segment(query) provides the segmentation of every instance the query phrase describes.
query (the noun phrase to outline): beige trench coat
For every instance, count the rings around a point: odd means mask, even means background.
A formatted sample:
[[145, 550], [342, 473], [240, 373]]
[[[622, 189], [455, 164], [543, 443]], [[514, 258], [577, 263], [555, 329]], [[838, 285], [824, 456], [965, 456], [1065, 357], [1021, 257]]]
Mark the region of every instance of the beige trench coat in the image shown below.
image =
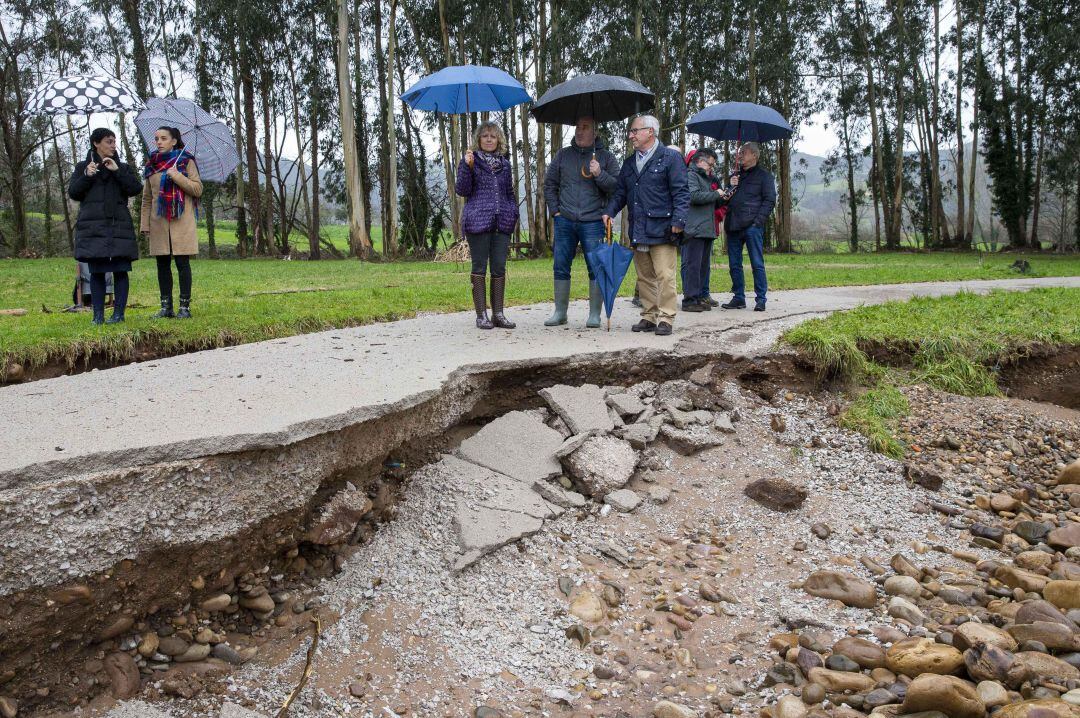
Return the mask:
[[156, 173], [145, 179], [142, 197], [140, 231], [149, 234], [150, 256], [169, 255], [197, 255], [199, 249], [195, 214], [195, 205], [194, 198], [202, 197], [203, 187], [195, 162], [189, 162], [187, 166], [187, 176], [181, 175], [174, 180], [176, 184], [185, 194], [184, 211], [179, 217], [171, 221], [157, 215], [156, 209], [157, 197], [161, 181], [161, 173]]

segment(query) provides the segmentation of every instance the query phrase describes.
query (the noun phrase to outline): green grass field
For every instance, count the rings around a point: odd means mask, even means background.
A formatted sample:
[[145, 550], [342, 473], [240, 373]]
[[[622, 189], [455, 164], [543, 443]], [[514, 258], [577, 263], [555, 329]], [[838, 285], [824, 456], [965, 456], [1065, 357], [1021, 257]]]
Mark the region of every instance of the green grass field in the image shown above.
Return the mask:
[[[131, 281], [131, 303], [126, 324], [104, 327], [91, 326], [88, 314], [61, 312], [70, 303], [75, 263], [69, 259], [34, 260], [0, 260], [0, 309], [26, 308], [26, 316], [0, 316], [0, 372], [13, 362], [33, 367], [59, 361], [72, 366], [91, 357], [123, 362], [139, 347], [158, 353], [176, 353], [319, 330], [415, 316], [419, 312], [448, 312], [471, 308], [467, 265], [428, 262], [362, 263], [358, 261], [202, 260], [194, 261], [193, 321], [153, 321], [149, 317], [157, 308], [157, 288], [153, 260], [136, 261]], [[770, 255], [767, 260], [771, 288], [780, 290], [811, 287], [971, 279], [999, 279], [1019, 276], [1008, 267], [1020, 255], [980, 256], [972, 254], [897, 254], [893, 255]], [[507, 294], [508, 305], [551, 301], [552, 259], [516, 260], [510, 266]], [[1080, 275], [1080, 256], [1028, 255], [1035, 276]], [[718, 246], [714, 258], [713, 292], [721, 297], [728, 287], [726, 266]], [[573, 291], [576, 298], [587, 297], [587, 278], [580, 258], [575, 266]], [[624, 295], [631, 293], [634, 279], [632, 269], [621, 289]]]
[[[892, 434], [896, 419], [908, 411], [907, 403], [896, 387], [908, 384], [926, 384], [951, 393], [973, 396], [986, 396], [1000, 393], [993, 367], [1020, 359], [1034, 347], [1080, 346], [1080, 288], [1045, 288], [1024, 292], [994, 292], [988, 295], [961, 294], [938, 298], [922, 298], [864, 307], [803, 323], [784, 333], [783, 340], [803, 351], [823, 373], [852, 383], [858, 394], [840, 419], [842, 424], [867, 435], [874, 450], [900, 457], [905, 449]], [[892, 356], [888, 367], [872, 360], [875, 351]]]

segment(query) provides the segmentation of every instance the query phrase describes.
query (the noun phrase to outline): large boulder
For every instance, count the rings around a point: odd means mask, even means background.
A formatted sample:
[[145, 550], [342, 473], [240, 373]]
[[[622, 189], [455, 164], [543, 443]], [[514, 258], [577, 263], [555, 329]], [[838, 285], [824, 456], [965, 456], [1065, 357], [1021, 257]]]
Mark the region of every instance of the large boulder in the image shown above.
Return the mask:
[[1004, 706], [994, 714], [994, 718], [1080, 718], [1080, 707], [1055, 699], [1038, 699], [1024, 701]]
[[1052, 547], [1065, 551], [1073, 547], [1080, 546], [1080, 523], [1070, 522], [1067, 525], [1051, 530], [1047, 537], [1047, 543]]
[[937, 643], [927, 638], [909, 638], [893, 645], [886, 653], [886, 667], [895, 673], [906, 675], [913, 678], [925, 673], [947, 675], [957, 672], [964, 664], [963, 654], [954, 647]]
[[1080, 581], [1072, 580], [1051, 580], [1045, 586], [1043, 592], [1044, 599], [1060, 609], [1068, 610], [1080, 608]]
[[1061, 684], [1071, 680], [1080, 680], [1080, 670], [1063, 660], [1044, 653], [1033, 651], [1022, 651], [1015, 654], [1015, 660], [1026, 672], [1028, 677], [1037, 677]]
[[1080, 651], [1080, 634], [1076, 634], [1068, 627], [1056, 622], [1038, 621], [1030, 624], [1016, 624], [1008, 628], [1008, 632], [1021, 644], [1032, 641], [1041, 643], [1053, 651]]
[[812, 573], [805, 581], [803, 587], [806, 592], [818, 597], [827, 599], [838, 600], [849, 606], [864, 608], [872, 608], [876, 603], [876, 591], [874, 585], [869, 582], [846, 573], [830, 570], [819, 570]]
[[872, 690], [875, 686], [875, 680], [867, 675], [860, 673], [832, 670], [820, 667], [810, 669], [808, 676], [809, 680], [822, 686], [828, 693], [842, 693], [849, 690], [855, 692]]
[[908, 687], [901, 708], [902, 713], [907, 714], [925, 711], [940, 711], [950, 718], [985, 718], [986, 706], [979, 697], [974, 686], [967, 682], [953, 676], [930, 674], [917, 676]]
[[958, 649], [964, 651], [979, 644], [990, 644], [1008, 651], [1015, 651], [1018, 646], [1017, 641], [1007, 632], [991, 624], [978, 623], [974, 621], [969, 621], [956, 628], [953, 634], [952, 645]]
[[1057, 485], [1071, 485], [1080, 484], [1080, 458], [1063, 468], [1057, 477]]
[[884, 667], [886, 662], [886, 652], [881, 646], [862, 638], [847, 636], [836, 642], [832, 649], [834, 655], [838, 654], [848, 657], [864, 669], [870, 669]]
[[594, 436], [585, 441], [581, 446], [564, 460], [566, 469], [590, 495], [597, 499], [601, 499], [610, 492], [620, 489], [628, 483], [633, 474], [638, 462], [638, 454], [627, 441], [609, 436]]
[[973, 680], [984, 681], [994, 681], [1014, 689], [1020, 686], [1029, 677], [1029, 669], [1018, 659], [1016, 655], [991, 644], [979, 643], [968, 649], [964, 653], [964, 661], [968, 674]]
[[744, 490], [745, 495], [766, 507], [775, 511], [786, 512], [794, 511], [802, 506], [808, 495], [807, 489], [782, 478], [773, 477], [757, 480], [747, 485]]

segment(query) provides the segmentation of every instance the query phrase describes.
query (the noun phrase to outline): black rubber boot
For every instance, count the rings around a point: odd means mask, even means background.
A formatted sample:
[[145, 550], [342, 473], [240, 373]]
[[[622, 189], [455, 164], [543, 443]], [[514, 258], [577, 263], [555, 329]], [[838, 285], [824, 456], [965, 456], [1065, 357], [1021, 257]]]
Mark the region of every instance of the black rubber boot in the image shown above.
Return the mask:
[[494, 327], [487, 314], [486, 299], [486, 275], [481, 275], [471, 274], [472, 294], [476, 316], [476, 328], [488, 330]]
[[151, 317], [155, 319], [170, 318], [174, 318], [175, 316], [173, 309], [173, 302], [171, 294], [170, 296], [161, 296], [160, 303], [161, 307], [160, 311]]
[[176, 318], [181, 319], [191, 319], [192, 315], [190, 311], [190, 298], [180, 297], [179, 300], [179, 308], [176, 314]]
[[505, 276], [497, 277], [491, 277], [491, 294], [492, 322], [495, 327], [507, 329], [514, 329], [517, 325], [508, 319], [503, 312], [504, 306]]
[[125, 309], [123, 308], [114, 306], [113, 312], [110, 318], [104, 321], [107, 324], [115, 324], [125, 322]]
[[93, 307], [92, 323], [96, 325], [100, 325], [104, 324], [105, 320], [104, 315], [104, 309], [102, 308]]

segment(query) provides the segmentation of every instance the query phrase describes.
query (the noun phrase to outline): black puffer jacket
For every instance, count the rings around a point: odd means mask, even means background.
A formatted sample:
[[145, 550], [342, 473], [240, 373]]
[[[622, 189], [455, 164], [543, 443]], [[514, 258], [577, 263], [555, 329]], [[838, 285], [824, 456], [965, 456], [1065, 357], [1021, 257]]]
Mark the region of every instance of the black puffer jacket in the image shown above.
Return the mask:
[[139, 255], [135, 229], [128, 206], [128, 198], [140, 194], [143, 188], [143, 182], [126, 163], [119, 162], [117, 171], [108, 170], [99, 162], [99, 171], [93, 176], [87, 176], [85, 171], [94, 154], [90, 152], [86, 159], [75, 166], [69, 185], [69, 196], [80, 204], [75, 229], [75, 258], [81, 261], [100, 259], [138, 259]]

